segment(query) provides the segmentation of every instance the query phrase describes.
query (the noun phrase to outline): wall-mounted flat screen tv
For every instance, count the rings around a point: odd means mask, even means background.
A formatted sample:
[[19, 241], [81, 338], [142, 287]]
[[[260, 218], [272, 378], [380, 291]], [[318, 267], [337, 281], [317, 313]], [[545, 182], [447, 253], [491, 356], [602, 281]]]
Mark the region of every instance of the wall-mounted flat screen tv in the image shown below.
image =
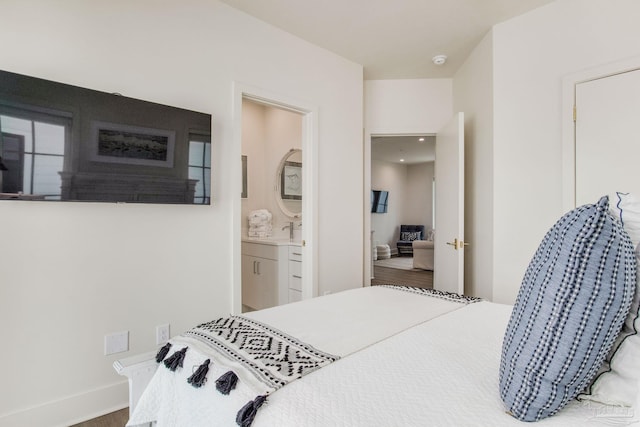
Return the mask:
[[0, 70], [0, 200], [74, 201], [187, 204], [211, 204], [211, 115], [203, 113], [8, 72]]
[[372, 190], [371, 195], [371, 213], [386, 213], [388, 204], [388, 191], [380, 190]]

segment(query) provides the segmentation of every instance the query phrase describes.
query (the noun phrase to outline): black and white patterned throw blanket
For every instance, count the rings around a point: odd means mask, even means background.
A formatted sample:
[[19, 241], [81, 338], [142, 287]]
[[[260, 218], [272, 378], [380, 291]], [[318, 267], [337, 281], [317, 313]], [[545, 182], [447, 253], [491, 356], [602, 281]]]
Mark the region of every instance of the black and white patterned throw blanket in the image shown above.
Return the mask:
[[184, 333], [183, 335], [201, 342], [216, 350], [229, 359], [239, 363], [246, 369], [270, 391], [274, 391], [288, 383], [339, 359], [339, 357], [321, 351], [301, 341], [265, 324], [240, 316], [231, 316], [202, 324]]
[[384, 287], [413, 293], [432, 297], [463, 304], [469, 304], [481, 301], [482, 299], [478, 297], [472, 297], [450, 292], [433, 289], [424, 288], [402, 285], [377, 285]]
[[[158, 363], [162, 362], [171, 372], [183, 367], [185, 357], [190, 346], [196, 347], [209, 357], [193, 373], [186, 382], [199, 389], [206, 383], [210, 365], [226, 366], [228, 370], [215, 381], [216, 388], [222, 395], [229, 395], [235, 388], [239, 380], [256, 393], [256, 398], [246, 403], [236, 414], [236, 423], [242, 427], [250, 426], [259, 409], [265, 402], [270, 393], [307, 374], [333, 362], [340, 358], [319, 350], [279, 330], [257, 321], [240, 316], [230, 316], [201, 324], [183, 334], [162, 348], [156, 357]], [[175, 351], [167, 357], [173, 344], [177, 345]]]

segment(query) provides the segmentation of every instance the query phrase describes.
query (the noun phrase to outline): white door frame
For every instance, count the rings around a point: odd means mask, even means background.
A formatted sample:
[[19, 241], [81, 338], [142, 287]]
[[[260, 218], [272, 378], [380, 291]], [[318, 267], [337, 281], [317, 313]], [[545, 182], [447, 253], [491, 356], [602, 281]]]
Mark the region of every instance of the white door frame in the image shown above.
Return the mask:
[[364, 156], [364, 166], [363, 164], [364, 176], [363, 207], [364, 217], [363, 225], [364, 229], [363, 237], [364, 235], [363, 250], [364, 254], [363, 261], [363, 286], [370, 286], [373, 272], [371, 233], [371, 175], [371, 167], [372, 159], [371, 154], [372, 138], [377, 137], [410, 136], [435, 136], [436, 134], [432, 132], [396, 132], [374, 131], [365, 131]]
[[640, 68], [640, 56], [598, 66], [585, 70], [571, 74], [563, 78], [562, 87], [562, 197], [562, 207], [564, 212], [568, 211], [576, 207], [575, 156], [575, 131], [574, 112], [576, 85], [582, 83], [607, 77], [635, 70]]
[[243, 98], [267, 105], [285, 109], [302, 115], [302, 131], [303, 187], [302, 211], [303, 215], [302, 239], [304, 246], [302, 261], [302, 298], [306, 299], [318, 296], [318, 250], [317, 246], [318, 222], [318, 110], [316, 106], [291, 97], [239, 82], [233, 82], [232, 114], [233, 128], [233, 156], [239, 160], [231, 165], [233, 179], [232, 228], [232, 286], [231, 301], [232, 313], [237, 314], [242, 313], [241, 268], [242, 210], [241, 206], [242, 172], [241, 158], [242, 152], [242, 102]]

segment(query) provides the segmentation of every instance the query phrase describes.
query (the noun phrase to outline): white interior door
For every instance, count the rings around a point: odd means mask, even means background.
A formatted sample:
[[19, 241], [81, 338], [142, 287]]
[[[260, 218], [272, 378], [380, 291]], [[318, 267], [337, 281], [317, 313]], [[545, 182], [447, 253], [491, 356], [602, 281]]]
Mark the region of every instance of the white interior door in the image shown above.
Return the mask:
[[464, 114], [460, 111], [452, 119], [436, 136], [435, 163], [435, 222], [436, 226], [434, 242], [434, 289], [463, 294], [464, 290], [464, 146]]
[[575, 160], [576, 206], [588, 203], [594, 203], [602, 196], [616, 191], [629, 192], [640, 195], [640, 169], [637, 162], [640, 157], [640, 140], [637, 122], [640, 112], [640, 70], [635, 70], [576, 84], [575, 91], [576, 107], [575, 132]]

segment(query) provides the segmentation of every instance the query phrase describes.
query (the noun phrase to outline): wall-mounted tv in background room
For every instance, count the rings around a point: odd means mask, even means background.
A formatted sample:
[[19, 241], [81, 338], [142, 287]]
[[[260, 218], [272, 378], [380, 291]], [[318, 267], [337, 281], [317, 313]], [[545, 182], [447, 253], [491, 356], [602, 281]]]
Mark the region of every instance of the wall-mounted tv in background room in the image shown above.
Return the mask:
[[380, 190], [372, 190], [371, 195], [371, 213], [386, 213], [388, 204], [388, 191]]
[[74, 201], [185, 204], [211, 204], [211, 115], [188, 110], [8, 72], [0, 70], [0, 199], [13, 200]]

